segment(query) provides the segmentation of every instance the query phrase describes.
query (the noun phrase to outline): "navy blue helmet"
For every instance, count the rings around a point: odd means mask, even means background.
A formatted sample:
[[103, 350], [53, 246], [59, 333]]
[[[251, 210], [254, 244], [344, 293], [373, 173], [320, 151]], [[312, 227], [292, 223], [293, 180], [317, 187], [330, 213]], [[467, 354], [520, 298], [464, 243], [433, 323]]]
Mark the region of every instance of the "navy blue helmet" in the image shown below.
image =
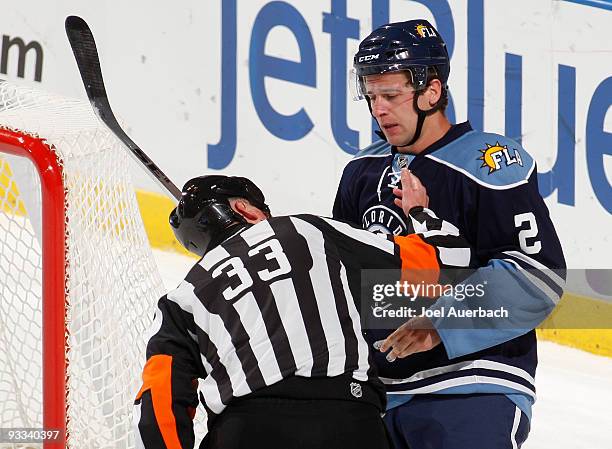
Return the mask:
[[381, 74], [400, 71], [409, 71], [412, 75], [413, 86], [417, 90], [423, 89], [427, 85], [428, 68], [434, 68], [436, 76], [446, 88], [450, 67], [450, 63], [446, 45], [440, 35], [430, 23], [425, 20], [411, 20], [411, 21], [392, 23], [380, 27], [375, 30], [360, 43], [358, 51], [354, 58], [354, 68], [358, 79], [362, 84], [364, 75]]
[[197, 177], [187, 181], [182, 190], [182, 197], [177, 206], [170, 214], [169, 221], [176, 237], [187, 250], [201, 257], [210, 249], [219, 244], [226, 237], [228, 229], [239, 223], [245, 223], [244, 218], [232, 209], [228, 200], [232, 198], [243, 198], [247, 200], [253, 205], [269, 215], [270, 211], [265, 202], [265, 198], [261, 190], [249, 179], [242, 177], [232, 177], [221, 175], [210, 175]]

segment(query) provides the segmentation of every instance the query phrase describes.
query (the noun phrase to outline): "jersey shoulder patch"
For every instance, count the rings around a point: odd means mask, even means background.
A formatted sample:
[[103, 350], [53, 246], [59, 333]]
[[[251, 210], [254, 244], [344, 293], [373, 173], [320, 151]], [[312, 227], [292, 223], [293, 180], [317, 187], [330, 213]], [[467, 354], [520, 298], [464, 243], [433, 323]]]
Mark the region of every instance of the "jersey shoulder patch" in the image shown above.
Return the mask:
[[498, 134], [475, 131], [470, 131], [442, 148], [424, 156], [461, 173], [479, 184], [492, 189], [502, 190], [512, 188], [527, 183], [535, 167], [535, 161], [522, 147], [519, 143], [507, 137]]
[[391, 146], [388, 142], [383, 140], [379, 140], [371, 144], [357, 153], [352, 160], [360, 159], [364, 157], [382, 157], [391, 155]]

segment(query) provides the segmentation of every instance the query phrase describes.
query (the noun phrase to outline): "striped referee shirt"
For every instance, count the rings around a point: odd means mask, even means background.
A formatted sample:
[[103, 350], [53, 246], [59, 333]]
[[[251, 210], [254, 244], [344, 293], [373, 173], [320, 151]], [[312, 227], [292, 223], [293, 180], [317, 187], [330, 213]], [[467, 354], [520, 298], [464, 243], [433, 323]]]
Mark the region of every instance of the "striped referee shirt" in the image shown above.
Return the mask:
[[147, 349], [147, 361], [143, 373], [143, 384], [135, 403], [135, 420], [137, 424], [137, 440], [145, 447], [193, 447], [193, 412], [198, 403], [196, 388], [197, 379], [204, 379], [200, 384], [201, 399], [210, 415], [220, 414], [234, 398], [246, 396], [291, 377], [320, 378], [348, 375], [357, 382], [370, 383], [379, 382], [369, 356], [369, 349], [361, 329], [359, 312], [360, 274], [362, 269], [439, 269], [447, 267], [468, 267], [472, 258], [471, 251], [455, 227], [439, 219], [428, 209], [414, 208], [409, 216], [413, 226], [419, 233], [406, 236], [386, 236], [374, 234], [335, 220], [309, 215], [276, 217], [253, 225], [246, 225], [223, 243], [211, 250], [193, 267], [179, 287], [161, 298], [158, 303]]

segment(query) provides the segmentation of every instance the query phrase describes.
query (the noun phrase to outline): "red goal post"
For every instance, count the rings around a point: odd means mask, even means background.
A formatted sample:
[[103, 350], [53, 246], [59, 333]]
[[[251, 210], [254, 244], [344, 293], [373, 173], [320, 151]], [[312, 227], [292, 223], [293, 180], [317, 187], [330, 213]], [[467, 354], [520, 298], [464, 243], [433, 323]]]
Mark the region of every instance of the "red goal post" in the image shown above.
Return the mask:
[[[54, 206], [66, 204], [62, 178], [62, 168], [55, 155], [42, 139], [6, 129], [0, 129], [0, 153], [8, 154], [29, 159], [35, 166], [40, 178], [42, 201], [42, 214], [45, 224], [42, 230], [42, 253], [46, 255], [42, 259], [42, 281], [44, 288], [42, 292], [42, 314], [45, 318], [42, 329], [42, 352], [43, 376], [47, 388], [43, 388], [43, 428], [65, 430], [66, 416], [66, 402], [65, 398], [66, 382], [66, 327], [65, 322], [66, 308], [65, 304], [66, 252], [65, 224], [66, 220], [65, 208]], [[54, 446], [65, 447], [65, 435], [62, 431]]]

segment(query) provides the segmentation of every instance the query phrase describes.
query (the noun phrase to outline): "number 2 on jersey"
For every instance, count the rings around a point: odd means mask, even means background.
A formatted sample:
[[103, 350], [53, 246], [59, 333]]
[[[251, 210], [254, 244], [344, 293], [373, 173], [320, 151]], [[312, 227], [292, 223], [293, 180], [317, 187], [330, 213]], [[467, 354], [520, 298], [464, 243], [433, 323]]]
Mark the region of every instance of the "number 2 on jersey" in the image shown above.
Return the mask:
[[520, 246], [524, 253], [529, 254], [537, 254], [541, 249], [541, 240], [535, 240], [532, 244], [528, 244], [527, 239], [536, 237], [539, 231], [535, 217], [533, 213], [529, 212], [515, 215], [514, 218], [515, 227], [521, 228], [522, 224], [526, 222], [528, 223], [529, 227], [520, 231], [518, 235]]

